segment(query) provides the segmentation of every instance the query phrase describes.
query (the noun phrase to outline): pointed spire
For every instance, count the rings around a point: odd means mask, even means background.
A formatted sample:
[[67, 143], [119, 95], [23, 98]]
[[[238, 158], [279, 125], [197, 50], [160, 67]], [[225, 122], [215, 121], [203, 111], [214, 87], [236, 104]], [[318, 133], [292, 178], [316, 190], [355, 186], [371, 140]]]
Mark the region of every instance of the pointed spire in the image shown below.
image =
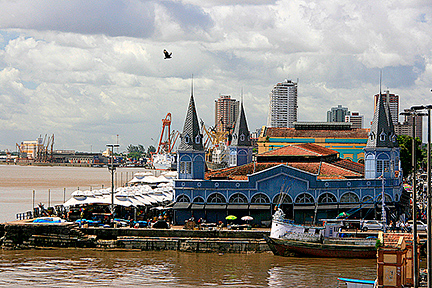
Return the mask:
[[378, 101], [374, 115], [373, 121], [369, 135], [367, 145], [366, 147], [387, 147], [389, 148], [398, 147], [398, 143], [394, 131], [394, 127], [388, 105], [384, 102], [383, 95], [380, 93]]
[[186, 117], [184, 125], [183, 132], [181, 135], [181, 142], [178, 149], [180, 151], [204, 151], [203, 144], [202, 145], [203, 138], [200, 132], [200, 128], [195, 106], [193, 94], [193, 81], [192, 79], [191, 91], [191, 95]]
[[233, 139], [231, 143], [231, 146], [251, 146], [250, 135], [243, 106], [243, 102], [240, 105], [240, 111], [237, 120], [236, 119], [233, 135]]

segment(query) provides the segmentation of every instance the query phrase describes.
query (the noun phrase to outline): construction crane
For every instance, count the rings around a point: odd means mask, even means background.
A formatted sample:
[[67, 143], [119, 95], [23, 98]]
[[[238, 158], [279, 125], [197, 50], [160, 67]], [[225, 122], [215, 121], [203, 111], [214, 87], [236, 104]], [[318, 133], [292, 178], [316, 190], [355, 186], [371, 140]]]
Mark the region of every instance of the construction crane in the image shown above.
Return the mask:
[[224, 131], [218, 131], [217, 132], [216, 127], [211, 127], [207, 128], [204, 122], [201, 118], [200, 124], [201, 122], [201, 132], [203, 136], [204, 140], [203, 139], [204, 148], [206, 152], [206, 160], [210, 162], [211, 162], [212, 158], [213, 150], [226, 143], [228, 132]]
[[172, 132], [170, 128], [171, 124], [171, 113], [168, 113], [164, 119], [162, 119], [162, 129], [157, 149], [156, 154], [165, 153], [171, 153], [178, 138], [180, 133], [174, 130]]

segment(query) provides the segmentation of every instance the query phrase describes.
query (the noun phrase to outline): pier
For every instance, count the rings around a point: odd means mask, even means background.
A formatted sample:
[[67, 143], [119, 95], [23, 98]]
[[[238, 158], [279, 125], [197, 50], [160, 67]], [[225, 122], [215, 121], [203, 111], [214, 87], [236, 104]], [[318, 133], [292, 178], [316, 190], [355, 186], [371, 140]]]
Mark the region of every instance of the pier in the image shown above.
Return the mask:
[[38, 224], [27, 221], [15, 221], [15, 222], [0, 224], [0, 244], [3, 249], [35, 249], [61, 247], [68, 248], [124, 249], [155, 250], [172, 250], [194, 252], [239, 253], [267, 252], [269, 248], [264, 239], [264, 235], [269, 235], [269, 230], [249, 230], [243, 231], [225, 230], [187, 230], [177, 226], [173, 229], [127, 228], [80, 228], [77, 224], [69, 222], [56, 224]]

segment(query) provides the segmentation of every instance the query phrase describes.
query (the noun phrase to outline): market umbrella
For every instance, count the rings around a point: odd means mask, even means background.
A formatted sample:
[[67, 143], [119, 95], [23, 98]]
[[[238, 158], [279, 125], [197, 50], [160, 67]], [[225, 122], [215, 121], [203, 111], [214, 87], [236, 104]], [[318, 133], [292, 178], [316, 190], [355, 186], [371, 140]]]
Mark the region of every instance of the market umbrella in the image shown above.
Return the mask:
[[253, 217], [251, 216], [243, 216], [241, 219], [241, 220], [246, 221], [252, 221], [253, 219]]
[[237, 219], [237, 217], [233, 215], [229, 215], [224, 219], [228, 220], [232, 220], [230, 221], [235, 220]]
[[345, 212], [340, 213], [337, 217], [338, 218], [344, 218], [350, 216], [350, 214]]

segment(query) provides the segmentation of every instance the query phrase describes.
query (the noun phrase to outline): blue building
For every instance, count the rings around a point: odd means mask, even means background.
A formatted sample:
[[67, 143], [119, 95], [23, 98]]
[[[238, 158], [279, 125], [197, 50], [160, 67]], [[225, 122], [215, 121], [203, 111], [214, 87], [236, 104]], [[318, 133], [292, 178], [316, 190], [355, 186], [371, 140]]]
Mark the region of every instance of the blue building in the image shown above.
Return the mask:
[[[199, 143], [200, 136], [193, 97], [191, 97], [178, 154], [179, 178], [175, 182], [175, 190], [174, 221], [178, 224], [182, 224], [192, 216], [205, 219], [209, 222], [225, 221], [225, 216], [233, 214], [240, 218], [246, 215], [253, 215], [255, 225], [269, 220], [276, 205], [281, 205], [287, 215], [298, 223], [316, 222], [320, 219], [334, 217], [343, 212], [348, 212], [359, 218], [376, 218], [381, 211], [380, 203], [383, 194], [387, 207], [401, 214], [400, 203], [404, 198], [399, 160], [399, 148], [395, 140], [393, 127], [387, 105], [380, 99], [380, 104], [376, 110], [365, 153], [366, 157], [365, 165], [345, 159], [340, 159], [338, 152], [312, 143], [290, 145], [257, 155], [255, 162], [248, 162], [249, 157], [244, 157], [245, 161], [237, 159], [237, 163], [242, 165], [214, 171], [205, 171], [203, 147]], [[230, 156], [240, 155], [239, 148], [248, 148], [248, 142], [234, 142], [236, 148], [230, 147]], [[233, 131], [247, 136], [240, 126]], [[195, 142], [187, 142], [186, 137], [193, 138]], [[235, 125], [243, 125], [241, 121], [237, 121]], [[240, 113], [244, 114], [243, 106]], [[381, 177], [384, 172], [384, 181]]]

